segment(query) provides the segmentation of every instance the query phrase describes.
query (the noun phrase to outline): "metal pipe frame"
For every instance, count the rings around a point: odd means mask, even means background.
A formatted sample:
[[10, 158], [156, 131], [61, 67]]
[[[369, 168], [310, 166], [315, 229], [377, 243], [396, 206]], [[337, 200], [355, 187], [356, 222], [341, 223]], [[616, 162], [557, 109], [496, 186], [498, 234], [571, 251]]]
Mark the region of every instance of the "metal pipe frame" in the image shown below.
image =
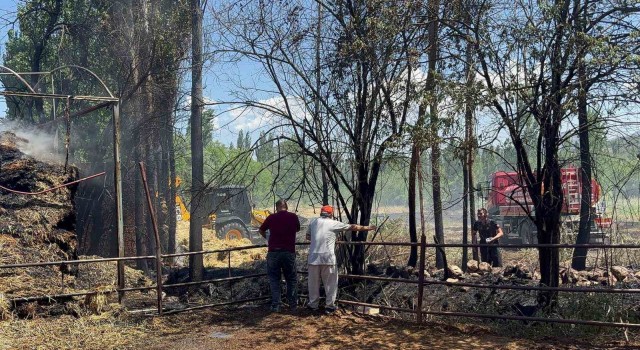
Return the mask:
[[[423, 315], [433, 315], [440, 316], [529, 321], [611, 327], [640, 329], [640, 324], [584, 320], [548, 318], [504, 315], [493, 315], [474, 313], [435, 311], [423, 310], [422, 307], [416, 310], [398, 307], [345, 300], [337, 300], [342, 304], [374, 307], [401, 312], [413, 313], [417, 314], [417, 321], [422, 322]], [[600, 288], [565, 288], [526, 286], [486, 285], [456, 282], [399, 279], [386, 277], [342, 274], [341, 278], [372, 280], [415, 284], [419, 287], [418, 296], [425, 285], [444, 285], [452, 287], [463, 287], [516, 290], [603, 293], [630, 294], [640, 293], [640, 289]], [[88, 263], [145, 259], [156, 259], [156, 256], [137, 256], [135, 257], [109, 258], [82, 260], [35, 263], [0, 265], [0, 268], [11, 268]], [[145, 287], [119, 288], [115, 290], [102, 292], [94, 291], [82, 293], [73, 293], [48, 296], [19, 298], [11, 299], [19, 302], [31, 300], [35, 301], [59, 298], [64, 298], [101, 293], [109, 294], [115, 292], [136, 291], [158, 289], [158, 285]], [[160, 289], [229, 281], [236, 281], [248, 278], [266, 277], [266, 273], [206, 280], [202, 281], [168, 284], [160, 287]], [[202, 305], [185, 309], [169, 311], [163, 314], [170, 314], [212, 307], [236, 304], [268, 299], [269, 296], [239, 300], [222, 303]], [[253, 246], [241, 247], [218, 250], [161, 255], [162, 257], [183, 256], [188, 255], [237, 251], [264, 247], [264, 245], [257, 245]], [[435, 245], [426, 244], [423, 239], [419, 245], [423, 249], [429, 246], [465, 246], [445, 244]], [[399, 245], [410, 246], [416, 244], [410, 243], [375, 243], [379, 245]], [[424, 261], [423, 250], [420, 255], [421, 267]], [[573, 247], [582, 245], [562, 245]], [[482, 246], [472, 244], [467, 246]], [[625, 245], [634, 248], [637, 246]], [[357, 242], [361, 244], [366, 242]]]

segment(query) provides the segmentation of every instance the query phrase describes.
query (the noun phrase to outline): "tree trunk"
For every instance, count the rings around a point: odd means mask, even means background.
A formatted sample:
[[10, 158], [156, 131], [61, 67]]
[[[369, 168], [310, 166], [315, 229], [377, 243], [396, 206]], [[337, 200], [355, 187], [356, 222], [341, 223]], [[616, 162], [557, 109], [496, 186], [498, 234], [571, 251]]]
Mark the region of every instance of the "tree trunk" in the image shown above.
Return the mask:
[[[143, 186], [141, 178], [137, 172], [134, 176], [135, 190], [134, 188], [135, 198], [135, 207], [134, 211], [135, 215], [135, 232], [136, 256], [146, 255], [148, 250], [147, 243], [146, 230], [147, 228], [144, 209], [146, 204]], [[140, 143], [141, 137], [134, 137], [137, 143], [135, 155], [134, 159], [144, 159], [144, 151], [140, 149], [143, 147]], [[137, 269], [143, 270], [145, 274], [149, 273], [147, 262], [145, 259], [136, 260]]]
[[[417, 166], [419, 162], [419, 155], [420, 157], [419, 147], [415, 141], [412, 150], [409, 170], [408, 185], [408, 199], [409, 221], [409, 234], [411, 243], [417, 243], [416, 210], [416, 178]], [[407, 265], [412, 267], [416, 267], [418, 256], [418, 250], [417, 246], [411, 246], [409, 258]]]
[[[581, 173], [580, 172], [581, 186], [581, 199], [579, 229], [575, 244], [588, 244], [590, 240], [591, 220], [592, 222], [591, 199], [592, 194], [591, 185], [591, 159], [589, 139], [589, 125], [587, 107], [587, 96], [586, 75], [584, 57], [582, 56], [578, 58], [578, 77], [580, 85], [578, 92], [578, 117], [579, 127], [578, 131], [579, 137]], [[576, 270], [584, 270], [586, 267], [586, 259], [588, 252], [588, 248], [576, 248], [573, 253], [572, 268]], [[581, 18], [579, 29], [583, 33], [586, 20], [586, 13]], [[583, 11], [587, 11], [587, 7], [585, 3]], [[581, 1], [576, 2], [581, 4]]]
[[[559, 244], [560, 240], [560, 215], [564, 199], [562, 189], [560, 165], [554, 153], [547, 153], [545, 164], [547, 164], [546, 172], [543, 175], [543, 182], [545, 191], [542, 195], [541, 200], [535, 209], [535, 213], [538, 230], [538, 241], [542, 244]], [[549, 287], [559, 287], [559, 248], [539, 248], [539, 253], [540, 271], [541, 277], [540, 284]], [[557, 291], [541, 291], [538, 295], [538, 303], [543, 307], [554, 307], [557, 297]], [[549, 148], [555, 147], [552, 144]]]
[[[205, 210], [202, 206], [205, 187], [203, 169], [202, 111], [203, 107], [202, 70], [203, 63], [202, 58], [203, 31], [202, 26], [203, 15], [200, 0], [191, 0], [192, 26], [192, 62], [191, 115], [190, 124], [191, 128], [192, 176], [192, 186], [191, 190], [192, 200], [192, 209], [190, 222], [189, 247], [190, 251], [202, 251], [202, 225], [204, 221]], [[189, 261], [189, 273], [192, 281], [201, 281], [203, 274], [203, 255], [191, 255]]]
[[[472, 226], [475, 219], [476, 208], [475, 210], [475, 198], [476, 190], [474, 182], [473, 170], [474, 154], [474, 149], [473, 147], [468, 155], [469, 156], [468, 171], [468, 177], [469, 181], [468, 185], [470, 190], [469, 201], [469, 221]], [[477, 248], [472, 248], [472, 259], [478, 261], [480, 260]], [[474, 144], [475, 146], [475, 139]]]
[[170, 181], [169, 190], [169, 194], [167, 199], [168, 207], [168, 220], [169, 224], [168, 241], [168, 253], [173, 255], [176, 251], [176, 234], [177, 226], [176, 205], [176, 201], [175, 199], [177, 192], [175, 180], [176, 180], [175, 161], [175, 150], [173, 130], [173, 117], [167, 131], [171, 135], [168, 135], [168, 148], [166, 154], [168, 155], [169, 163], [169, 177]]
[[[440, 155], [439, 122], [436, 95], [436, 87], [435, 76], [437, 72], [437, 61], [439, 53], [438, 36], [438, 26], [439, 0], [431, 0], [428, 5], [429, 7], [429, 17], [428, 40], [429, 44], [428, 57], [428, 64], [429, 70], [427, 75], [426, 90], [431, 94], [429, 106], [431, 147], [431, 164], [432, 186], [434, 213], [435, 236], [441, 244], [445, 243], [444, 237], [440, 177]], [[444, 265], [443, 255], [440, 250], [436, 250], [436, 266], [443, 269]]]
[[465, 146], [465, 150], [462, 161], [463, 179], [463, 231], [462, 242], [464, 246], [462, 253], [462, 270], [466, 272], [467, 268], [468, 256], [468, 250], [466, 246], [468, 243], [469, 228], [468, 217], [468, 202], [471, 195], [469, 192], [468, 167], [467, 159], [468, 161], [467, 150]]
[[[475, 63], [474, 58], [473, 45], [468, 42], [465, 48], [466, 89], [465, 102], [465, 158], [463, 166], [466, 174], [465, 187], [465, 200], [468, 200], [467, 207], [468, 211], [464, 211], [465, 219], [462, 221], [468, 223], [463, 228], [464, 242], [468, 242], [470, 224], [473, 225], [475, 218], [475, 188], [473, 172], [474, 153], [476, 145], [474, 135], [474, 110], [475, 104], [473, 96], [473, 87], [475, 83], [475, 71], [474, 67]], [[466, 24], [470, 27], [473, 8], [468, 2], [464, 17]], [[474, 247], [472, 250], [472, 259], [479, 262], [478, 249]], [[467, 254], [468, 254], [466, 247], [463, 253], [463, 268], [466, 269]], [[470, 37], [472, 35], [469, 28], [467, 32]]]

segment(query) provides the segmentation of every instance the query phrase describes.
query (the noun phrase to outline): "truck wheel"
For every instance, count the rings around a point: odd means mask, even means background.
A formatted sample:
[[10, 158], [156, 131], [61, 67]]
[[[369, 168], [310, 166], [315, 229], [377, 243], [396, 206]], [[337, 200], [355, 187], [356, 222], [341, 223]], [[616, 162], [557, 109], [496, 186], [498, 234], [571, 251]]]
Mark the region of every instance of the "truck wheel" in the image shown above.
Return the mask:
[[236, 222], [231, 222], [222, 226], [221, 229], [217, 232], [217, 236], [221, 239], [231, 240], [236, 239], [242, 239], [248, 237], [248, 233], [246, 229], [240, 223]]

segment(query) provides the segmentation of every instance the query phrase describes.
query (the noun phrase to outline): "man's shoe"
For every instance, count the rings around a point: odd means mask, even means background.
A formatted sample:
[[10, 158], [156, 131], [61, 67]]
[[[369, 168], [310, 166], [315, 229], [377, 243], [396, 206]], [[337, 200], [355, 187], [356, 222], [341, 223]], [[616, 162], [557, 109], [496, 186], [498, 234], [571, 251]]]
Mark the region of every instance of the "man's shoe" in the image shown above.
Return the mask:
[[325, 308], [324, 312], [326, 315], [330, 315], [335, 313], [336, 309], [337, 308]]
[[280, 307], [278, 306], [271, 306], [270, 311], [273, 313], [279, 313], [280, 311]]
[[318, 311], [318, 307], [315, 307], [315, 308], [308, 305], [306, 307], [307, 310], [312, 312], [315, 313]]

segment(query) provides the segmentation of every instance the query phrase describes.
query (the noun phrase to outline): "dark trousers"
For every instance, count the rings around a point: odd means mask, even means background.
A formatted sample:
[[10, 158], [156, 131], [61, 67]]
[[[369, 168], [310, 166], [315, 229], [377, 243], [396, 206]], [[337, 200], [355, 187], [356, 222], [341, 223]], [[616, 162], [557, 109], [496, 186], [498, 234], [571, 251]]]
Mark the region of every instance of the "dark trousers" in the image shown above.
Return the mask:
[[488, 246], [480, 247], [481, 261], [489, 263], [493, 267], [502, 267], [502, 261], [500, 252], [497, 245], [492, 245]]
[[286, 295], [290, 307], [293, 307], [297, 305], [297, 283], [296, 264], [295, 253], [287, 251], [273, 251], [267, 253], [267, 273], [270, 285], [271, 293], [272, 297], [271, 302], [272, 307], [279, 307], [281, 300], [281, 274], [283, 274], [286, 282]]

